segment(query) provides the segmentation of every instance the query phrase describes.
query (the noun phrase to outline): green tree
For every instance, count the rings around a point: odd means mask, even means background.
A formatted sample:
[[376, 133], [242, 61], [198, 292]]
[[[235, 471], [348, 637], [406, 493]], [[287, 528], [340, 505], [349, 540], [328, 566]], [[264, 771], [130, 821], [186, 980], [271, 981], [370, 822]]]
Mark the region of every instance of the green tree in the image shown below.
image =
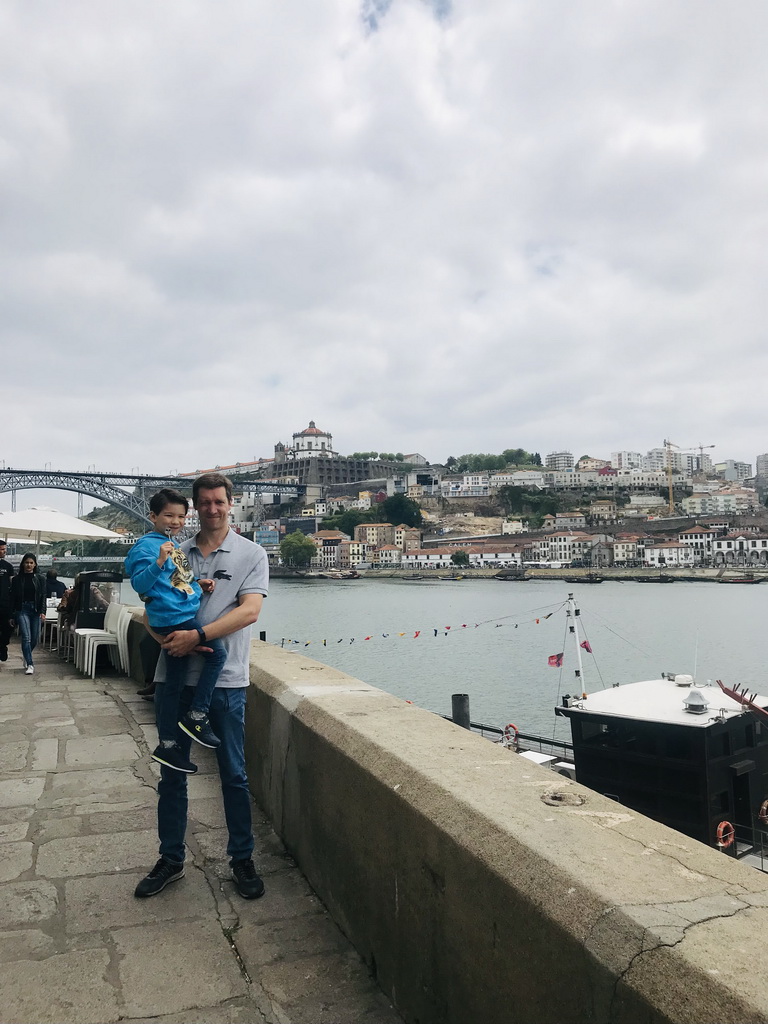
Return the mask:
[[411, 527], [421, 526], [422, 518], [420, 507], [416, 501], [402, 494], [394, 494], [378, 506], [379, 515], [384, 521], [395, 525], [404, 524]]
[[335, 528], [351, 537], [353, 536], [355, 527], [367, 520], [367, 513], [359, 509], [349, 509], [337, 517]]
[[307, 536], [299, 530], [296, 530], [282, 539], [280, 543], [280, 552], [282, 561], [286, 565], [296, 567], [306, 567], [317, 552], [316, 544]]
[[506, 515], [513, 515], [521, 514], [523, 510], [523, 496], [525, 492], [523, 488], [519, 486], [509, 485], [504, 485], [497, 491], [497, 499]]
[[452, 552], [451, 560], [454, 565], [466, 567], [471, 563], [467, 552], [462, 550]]

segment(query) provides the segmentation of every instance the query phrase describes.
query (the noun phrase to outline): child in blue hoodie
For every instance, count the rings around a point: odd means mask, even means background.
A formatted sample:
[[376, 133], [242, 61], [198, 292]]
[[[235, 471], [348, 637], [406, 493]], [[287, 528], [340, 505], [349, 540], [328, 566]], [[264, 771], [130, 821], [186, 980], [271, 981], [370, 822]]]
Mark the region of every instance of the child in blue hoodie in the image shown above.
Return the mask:
[[[195, 580], [187, 557], [172, 538], [181, 530], [189, 508], [188, 500], [176, 490], [164, 488], [150, 498], [150, 518], [155, 529], [137, 541], [127, 555], [125, 565], [133, 586], [146, 606], [146, 615], [153, 632], [164, 637], [177, 630], [201, 630], [196, 618], [203, 592], [211, 593], [216, 583], [212, 580]], [[215, 749], [221, 743], [211, 729], [208, 713], [213, 692], [226, 658], [226, 650], [221, 640], [205, 640], [205, 646], [211, 649], [209, 653], [202, 652], [205, 661], [189, 712], [179, 720], [179, 699], [186, 683], [188, 658], [166, 657], [166, 677], [158, 705], [157, 724], [160, 743], [151, 755], [154, 760], [177, 771], [194, 774], [198, 768], [183, 755], [177, 740], [177, 727], [203, 746]]]

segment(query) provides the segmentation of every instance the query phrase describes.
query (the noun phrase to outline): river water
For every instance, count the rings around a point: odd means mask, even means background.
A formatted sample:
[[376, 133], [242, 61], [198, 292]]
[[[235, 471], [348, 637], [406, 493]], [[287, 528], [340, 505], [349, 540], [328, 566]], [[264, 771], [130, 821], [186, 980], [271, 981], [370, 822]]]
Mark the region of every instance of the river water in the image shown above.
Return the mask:
[[[571, 591], [580, 609], [579, 631], [594, 653], [581, 652], [586, 692], [614, 684], [658, 677], [661, 671], [695, 674], [698, 681], [720, 678], [729, 683], [744, 683], [761, 694], [768, 694], [764, 635], [768, 628], [768, 585], [720, 585], [712, 583], [637, 584], [608, 581], [598, 585], [568, 584], [557, 581], [500, 582], [496, 580], [424, 581], [362, 578], [350, 581], [274, 579], [257, 628], [266, 631], [268, 640], [296, 654], [314, 658], [430, 710], [450, 715], [452, 693], [468, 693], [473, 721], [500, 727], [511, 721], [522, 730], [569, 739], [569, 724], [551, 712], [561, 694], [575, 691], [576, 646], [566, 635], [565, 601]], [[122, 600], [130, 605], [140, 603], [127, 581], [122, 586]], [[548, 655], [564, 652], [563, 668], [548, 667]]]
[[[452, 692], [468, 693], [473, 721], [502, 727], [512, 720], [521, 730], [569, 738], [569, 725], [551, 713], [559, 694], [575, 692], [576, 647], [566, 635], [565, 600], [572, 591], [580, 610], [580, 634], [590, 642], [593, 653], [582, 652], [586, 692], [614, 684], [658, 677], [661, 671], [695, 674], [698, 681], [720, 678], [729, 683], [746, 683], [763, 695], [768, 693], [762, 637], [768, 625], [768, 586], [722, 585], [711, 583], [638, 584], [607, 581], [599, 585], [567, 584], [557, 581], [502, 582], [494, 580], [422, 581], [365, 578], [351, 581], [273, 580], [258, 628], [266, 630], [268, 641], [335, 667], [432, 711], [450, 714]], [[548, 655], [566, 652], [562, 669], [548, 667]]]

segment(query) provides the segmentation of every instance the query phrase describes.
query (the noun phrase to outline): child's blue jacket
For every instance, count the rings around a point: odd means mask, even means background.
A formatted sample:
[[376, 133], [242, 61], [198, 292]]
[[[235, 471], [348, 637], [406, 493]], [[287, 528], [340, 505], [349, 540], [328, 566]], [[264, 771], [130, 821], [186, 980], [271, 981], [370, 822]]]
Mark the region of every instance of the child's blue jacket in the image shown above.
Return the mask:
[[130, 577], [132, 586], [146, 605], [147, 616], [151, 626], [164, 627], [179, 624], [194, 617], [199, 610], [202, 591], [195, 579], [187, 557], [173, 540], [174, 552], [160, 567], [157, 563], [160, 547], [170, 538], [154, 530], [138, 540], [129, 551], [125, 561], [125, 568]]

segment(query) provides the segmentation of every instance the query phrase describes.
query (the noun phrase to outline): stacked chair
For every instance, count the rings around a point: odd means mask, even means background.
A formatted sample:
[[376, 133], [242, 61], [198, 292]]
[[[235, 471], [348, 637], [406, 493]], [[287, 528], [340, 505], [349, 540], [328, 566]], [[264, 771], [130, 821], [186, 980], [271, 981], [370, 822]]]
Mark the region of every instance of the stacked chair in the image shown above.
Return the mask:
[[125, 675], [129, 674], [128, 630], [132, 615], [129, 608], [115, 602], [109, 605], [105, 614], [104, 629], [84, 628], [77, 628], [73, 631], [75, 664], [79, 671], [94, 678], [96, 670], [97, 654], [100, 647], [107, 646], [113, 666]]
[[58, 610], [59, 598], [48, 598], [46, 601], [46, 609], [45, 618], [41, 632], [41, 643], [44, 647], [48, 643], [48, 649], [53, 650], [57, 644], [58, 624]]

